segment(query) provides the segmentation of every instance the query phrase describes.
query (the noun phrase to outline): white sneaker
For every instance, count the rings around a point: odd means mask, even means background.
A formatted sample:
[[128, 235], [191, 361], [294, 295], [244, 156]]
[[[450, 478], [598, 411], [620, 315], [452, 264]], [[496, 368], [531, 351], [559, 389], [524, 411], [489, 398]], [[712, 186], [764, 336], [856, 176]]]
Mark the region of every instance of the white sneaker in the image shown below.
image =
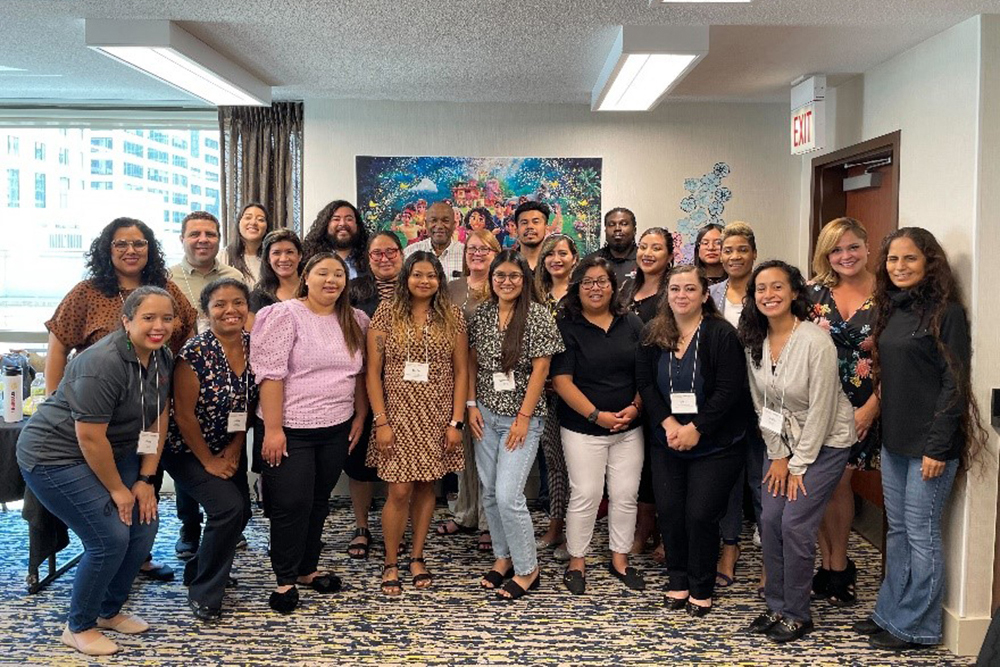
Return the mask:
[[755, 529], [753, 537], [753, 542], [755, 546], [760, 547], [762, 546], [759, 529], [759, 527], [755, 525]]

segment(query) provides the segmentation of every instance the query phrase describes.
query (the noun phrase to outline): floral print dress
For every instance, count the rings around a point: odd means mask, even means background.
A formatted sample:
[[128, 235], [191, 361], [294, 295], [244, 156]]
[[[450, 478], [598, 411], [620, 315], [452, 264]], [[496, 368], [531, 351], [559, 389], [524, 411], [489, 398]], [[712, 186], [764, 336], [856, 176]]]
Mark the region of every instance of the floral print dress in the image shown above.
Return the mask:
[[[875, 313], [873, 300], [871, 296], [846, 320], [842, 317], [830, 287], [818, 284], [810, 284], [807, 290], [807, 296], [812, 304], [810, 316], [815, 323], [830, 333], [837, 350], [838, 358], [838, 370], [843, 390], [854, 408], [859, 408], [867, 402], [873, 393], [872, 368], [872, 356], [874, 340], [872, 335]], [[878, 468], [880, 448], [880, 429], [877, 418], [864, 438], [852, 447], [848, 466], [860, 470], [872, 470]]]

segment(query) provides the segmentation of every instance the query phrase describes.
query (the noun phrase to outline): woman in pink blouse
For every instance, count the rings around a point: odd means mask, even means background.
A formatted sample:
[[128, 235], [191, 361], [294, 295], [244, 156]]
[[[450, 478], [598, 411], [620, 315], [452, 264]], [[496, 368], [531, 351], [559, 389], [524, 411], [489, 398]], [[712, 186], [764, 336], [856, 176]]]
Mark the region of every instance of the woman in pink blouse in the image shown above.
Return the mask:
[[305, 266], [295, 298], [259, 310], [252, 330], [250, 360], [261, 390], [258, 414], [264, 425], [262, 451], [264, 496], [271, 523], [270, 556], [277, 584], [268, 604], [279, 613], [292, 613], [299, 600], [298, 584], [322, 593], [334, 593], [342, 587], [339, 576], [318, 571], [322, 529], [329, 510], [329, 497], [339, 477], [349, 450], [358, 443], [368, 408], [364, 380], [364, 347], [368, 316], [350, 306], [348, 294], [348, 268], [340, 257], [325, 252], [313, 256]]

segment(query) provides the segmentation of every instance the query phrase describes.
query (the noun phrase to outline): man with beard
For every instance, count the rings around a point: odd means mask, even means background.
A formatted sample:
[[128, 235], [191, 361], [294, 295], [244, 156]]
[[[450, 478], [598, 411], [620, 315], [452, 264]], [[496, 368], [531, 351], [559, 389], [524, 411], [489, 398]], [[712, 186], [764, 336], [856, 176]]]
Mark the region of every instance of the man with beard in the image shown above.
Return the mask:
[[438, 201], [427, 208], [425, 215], [425, 226], [428, 237], [421, 241], [407, 245], [403, 254], [407, 257], [419, 250], [433, 252], [440, 262], [448, 281], [463, 277], [463, 267], [464, 244], [453, 239], [456, 223], [453, 207], [448, 202]]
[[303, 241], [304, 250], [303, 265], [311, 256], [320, 252], [336, 253], [347, 263], [351, 280], [370, 271], [367, 255], [368, 232], [361, 220], [360, 214], [354, 205], [344, 200], [335, 200], [323, 208], [318, 214]]
[[624, 284], [625, 279], [635, 277], [637, 247], [635, 242], [636, 230], [636, 218], [632, 211], [623, 207], [617, 207], [610, 210], [605, 216], [604, 221], [606, 245], [588, 256], [599, 256], [610, 262], [620, 285]]
[[542, 243], [547, 235], [548, 220], [552, 211], [547, 204], [534, 201], [525, 201], [518, 206], [513, 214], [516, 226], [519, 251], [527, 261], [530, 268], [534, 272], [538, 263]]

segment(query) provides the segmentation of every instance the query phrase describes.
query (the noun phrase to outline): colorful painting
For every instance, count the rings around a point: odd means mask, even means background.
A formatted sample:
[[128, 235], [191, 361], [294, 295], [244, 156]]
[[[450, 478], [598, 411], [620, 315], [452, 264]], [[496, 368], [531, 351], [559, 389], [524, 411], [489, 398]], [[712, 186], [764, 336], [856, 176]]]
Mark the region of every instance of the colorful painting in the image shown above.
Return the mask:
[[699, 178], [685, 178], [684, 188], [687, 193], [680, 203], [681, 211], [687, 214], [684, 218], [679, 219], [675, 233], [675, 248], [681, 249], [675, 255], [675, 264], [692, 263], [694, 256], [694, 243], [699, 229], [707, 224], [713, 223], [725, 226], [725, 221], [722, 216], [726, 203], [732, 199], [732, 190], [722, 185], [722, 180], [732, 172], [729, 166], [726, 162], [717, 162], [712, 170]]
[[456, 210], [456, 238], [463, 242], [470, 229], [487, 228], [495, 234], [502, 247], [512, 247], [515, 243], [513, 213], [519, 204], [528, 200], [544, 202], [552, 208], [549, 231], [564, 233], [574, 238], [582, 254], [597, 249], [601, 243], [601, 158], [551, 158], [547, 157], [495, 158], [412, 156], [407, 157], [356, 156], [357, 202], [367, 226], [370, 230], [387, 229], [394, 231], [405, 245], [425, 238], [424, 217], [427, 207], [435, 201], [448, 200]]

